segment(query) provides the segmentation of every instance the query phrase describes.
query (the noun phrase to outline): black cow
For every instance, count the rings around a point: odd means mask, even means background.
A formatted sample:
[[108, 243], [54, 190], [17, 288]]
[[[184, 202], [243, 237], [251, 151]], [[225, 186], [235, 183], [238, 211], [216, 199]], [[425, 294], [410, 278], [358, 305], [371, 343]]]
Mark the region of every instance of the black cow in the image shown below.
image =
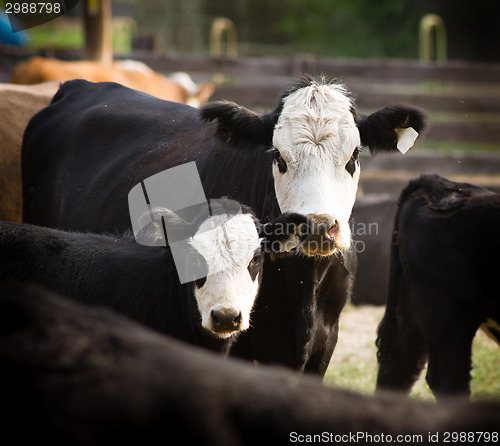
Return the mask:
[[[224, 231], [203, 231], [203, 224], [228, 216], [223, 207], [206, 219], [190, 240], [194, 252], [206, 259], [210, 272], [212, 262], [229, 261], [225, 269], [190, 282], [181, 284], [170, 248], [149, 247], [137, 244], [130, 231], [122, 237], [85, 233], [68, 232], [25, 224], [0, 223], [0, 282], [9, 280], [38, 283], [49, 289], [87, 304], [107, 306], [152, 328], [187, 342], [226, 353], [238, 334], [250, 326], [250, 314], [261, 282], [264, 249], [270, 249], [281, 240], [287, 240], [293, 228], [307, 220], [303, 216], [283, 214], [271, 223], [260, 225], [248, 208], [243, 207], [244, 212], [230, 216], [232, 224], [224, 224]], [[200, 247], [200, 240], [210, 248], [208, 257]], [[239, 252], [233, 252], [236, 246]]]
[[199, 110], [185, 105], [163, 101], [113, 83], [94, 84], [80, 80], [64, 83], [50, 105], [31, 120], [25, 132], [23, 146], [23, 183], [24, 221], [47, 226], [96, 232], [124, 230], [130, 226], [126, 195], [134, 185], [153, 174], [187, 162], [196, 161], [206, 196], [211, 199], [226, 196], [252, 207], [263, 224], [283, 212], [294, 212], [309, 216], [315, 223], [315, 230], [300, 246], [298, 255], [265, 263], [262, 287], [255, 309], [252, 328], [241, 337], [232, 352], [237, 356], [268, 363], [277, 363], [298, 369], [324, 374], [337, 340], [339, 314], [350, 294], [356, 267], [356, 256], [352, 247], [348, 221], [355, 198], [360, 171], [358, 157], [362, 143], [373, 152], [406, 150], [424, 125], [422, 112], [405, 106], [386, 108], [366, 117], [356, 113], [352, 99], [343, 86], [305, 77], [282, 95], [275, 110], [261, 116], [231, 102], [212, 103]]
[[396, 395], [367, 396], [323, 386], [317, 378], [298, 374], [288, 369], [264, 366], [258, 368], [232, 358], [223, 361], [214, 353], [184, 344], [145, 329], [110, 312], [81, 306], [33, 288], [0, 288], [0, 393], [6, 409], [2, 417], [2, 433], [20, 444], [49, 442], [53, 445], [65, 445], [154, 444], [176, 438], [187, 444], [226, 446], [303, 443], [388, 443], [430, 444], [453, 438], [452, 434], [464, 433], [469, 440], [481, 437], [486, 443], [497, 443], [500, 412], [500, 403], [472, 403], [459, 399], [440, 404], [411, 401]]
[[500, 299], [497, 276], [499, 267], [498, 254], [500, 250], [500, 195], [478, 186], [452, 182], [435, 175], [425, 175], [410, 182], [401, 194], [395, 219], [391, 253], [390, 279], [386, 311], [378, 330], [378, 359], [380, 364], [377, 383], [377, 388], [389, 388], [409, 392], [428, 359], [427, 382], [437, 398], [450, 394], [470, 394], [471, 345], [477, 329], [481, 327], [500, 343]]

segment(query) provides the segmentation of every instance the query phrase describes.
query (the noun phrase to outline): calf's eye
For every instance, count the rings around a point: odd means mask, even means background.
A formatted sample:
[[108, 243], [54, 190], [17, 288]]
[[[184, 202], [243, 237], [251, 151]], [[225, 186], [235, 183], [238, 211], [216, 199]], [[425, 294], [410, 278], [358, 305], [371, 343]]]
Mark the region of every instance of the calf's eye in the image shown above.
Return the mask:
[[263, 253], [259, 252], [255, 254], [254, 255], [250, 262], [248, 266], [250, 267], [252, 266], [259, 265], [262, 260], [262, 254]]
[[206, 281], [206, 277], [205, 277], [195, 280], [195, 284], [198, 289], [204, 286], [204, 285]]
[[249, 263], [247, 268], [252, 280], [256, 280], [255, 279], [260, 269], [260, 267], [263, 257], [261, 252], [257, 252], [259, 253], [254, 254], [254, 256], [252, 259]]

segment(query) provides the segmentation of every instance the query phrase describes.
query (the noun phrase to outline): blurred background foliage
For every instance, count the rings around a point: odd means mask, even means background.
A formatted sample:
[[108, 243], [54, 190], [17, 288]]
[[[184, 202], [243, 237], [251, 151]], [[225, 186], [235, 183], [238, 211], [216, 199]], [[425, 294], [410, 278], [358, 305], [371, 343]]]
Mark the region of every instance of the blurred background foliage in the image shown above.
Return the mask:
[[[447, 30], [449, 59], [484, 61], [500, 61], [500, 10], [496, 0], [420, 0], [162, 0], [112, 0], [113, 16], [115, 20], [115, 52], [126, 53], [136, 48], [142, 48], [145, 41], [155, 50], [162, 53], [205, 54], [209, 52], [210, 27], [216, 17], [227, 17], [236, 24], [239, 54], [245, 56], [289, 56], [299, 53], [312, 53], [317, 56], [344, 58], [418, 58], [418, 32], [420, 19], [426, 13], [437, 13], [443, 18]], [[67, 16], [30, 30], [32, 46], [75, 47], [83, 43], [80, 26], [81, 4]]]
[[319, 56], [336, 57], [361, 57], [418, 58], [418, 31], [420, 18], [427, 13], [436, 13], [442, 16], [448, 31], [449, 43], [449, 55], [451, 59], [486, 60], [500, 60], [500, 9], [496, 0], [477, 0], [472, 3], [467, 0], [277, 0], [270, 1], [266, 0], [142, 0], [134, 3], [134, 11], [141, 32], [152, 23], [148, 13], [157, 14], [158, 20], [163, 22], [162, 28], [165, 50], [194, 52], [206, 51], [208, 30], [213, 19], [218, 16], [228, 17], [235, 23], [242, 52], [253, 55], [268, 54], [280, 54], [287, 55], [299, 52], [312, 52]]

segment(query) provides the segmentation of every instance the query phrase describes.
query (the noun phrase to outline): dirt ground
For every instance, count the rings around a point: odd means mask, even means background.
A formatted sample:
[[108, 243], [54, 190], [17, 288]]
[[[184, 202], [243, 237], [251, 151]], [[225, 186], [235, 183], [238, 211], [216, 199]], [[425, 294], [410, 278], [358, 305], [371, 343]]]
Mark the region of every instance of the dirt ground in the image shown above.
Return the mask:
[[374, 392], [378, 366], [376, 356], [376, 348], [375, 344], [377, 327], [383, 315], [384, 308], [375, 306], [357, 306], [347, 305], [341, 315], [340, 322], [339, 339], [324, 380], [325, 384], [370, 394]]
[[[340, 322], [339, 339], [324, 380], [324, 384], [370, 394], [374, 393], [378, 368], [378, 363], [376, 357], [377, 350], [375, 345], [377, 328], [383, 316], [385, 310], [385, 306], [373, 306], [369, 305], [355, 306], [348, 304], [341, 315]], [[422, 374], [413, 387], [411, 395], [422, 399], [434, 399], [425, 381], [425, 373]]]
[[358, 307], [348, 306], [341, 315], [339, 337], [335, 352], [330, 363], [333, 367], [337, 364], [344, 362], [350, 358], [355, 358], [362, 361], [371, 362], [376, 359], [375, 355], [376, 351], [375, 344], [377, 327], [383, 317], [384, 307], [367, 305]]

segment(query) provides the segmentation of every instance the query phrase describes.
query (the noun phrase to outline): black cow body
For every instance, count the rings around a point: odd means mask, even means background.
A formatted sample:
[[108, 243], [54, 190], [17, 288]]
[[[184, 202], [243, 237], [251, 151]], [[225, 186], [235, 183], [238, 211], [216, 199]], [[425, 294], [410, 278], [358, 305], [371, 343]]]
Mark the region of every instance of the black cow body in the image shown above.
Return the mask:
[[392, 246], [389, 292], [386, 311], [378, 331], [378, 356], [380, 364], [377, 387], [409, 391], [428, 359], [427, 382], [436, 396], [458, 393], [470, 393], [471, 346], [476, 331], [481, 326], [500, 343], [500, 301], [497, 279], [499, 265], [498, 254], [500, 247], [500, 195], [483, 188], [464, 183], [454, 183], [436, 176], [423, 176], [409, 183], [401, 195], [396, 216]]
[[[196, 162], [207, 198], [219, 198], [225, 196], [252, 207], [263, 224], [281, 214], [273, 184], [272, 157], [268, 152], [272, 141], [273, 130], [281, 105], [271, 113], [258, 115], [230, 103], [206, 107], [202, 112], [184, 105], [163, 101], [111, 83], [91, 84], [84, 81], [73, 81], [64, 84], [54, 98], [52, 104], [32, 119], [25, 133], [23, 147], [24, 222], [67, 229], [99, 232], [122, 231], [130, 227], [127, 202], [128, 191], [141, 180], [168, 168], [191, 161]], [[355, 250], [336, 250], [335, 255], [324, 257], [309, 257], [301, 255], [265, 262], [262, 284], [254, 311], [252, 328], [241, 336], [233, 351], [234, 355], [261, 362], [271, 362], [324, 374], [336, 343], [339, 314], [350, 294], [356, 268]], [[359, 129], [362, 134], [369, 134], [370, 127], [384, 120], [365, 120]], [[395, 127], [399, 121], [391, 121], [388, 128], [395, 151]], [[372, 138], [374, 147], [382, 143], [385, 128]], [[403, 122], [411, 120], [404, 111]], [[348, 165], [353, 169], [357, 160]]]
[[155, 248], [138, 245], [131, 234], [120, 238], [104, 235], [69, 232], [15, 223], [0, 223], [0, 282], [11, 280], [41, 284], [48, 289], [87, 304], [109, 307], [155, 330], [193, 344], [227, 353], [234, 339], [217, 338], [202, 327], [195, 297], [193, 283], [180, 284], [170, 250], [166, 248]]
[[3, 416], [3, 432], [7, 438], [14, 437], [19, 444], [48, 443], [54, 446], [128, 444], [152, 444], [177, 438], [188, 444], [227, 446], [303, 443], [384, 443], [434, 444], [449, 432], [465, 432], [478, 439], [479, 432], [492, 443], [497, 443], [500, 408], [498, 403], [472, 403], [459, 399], [438, 405], [390, 395], [371, 397], [324, 386], [315, 378], [277, 367], [256, 367], [231, 358], [222, 361], [219, 356], [159, 335], [110, 312], [84, 307], [33, 288], [3, 288], [0, 292], [0, 388], [3, 404], [8, 407]]

